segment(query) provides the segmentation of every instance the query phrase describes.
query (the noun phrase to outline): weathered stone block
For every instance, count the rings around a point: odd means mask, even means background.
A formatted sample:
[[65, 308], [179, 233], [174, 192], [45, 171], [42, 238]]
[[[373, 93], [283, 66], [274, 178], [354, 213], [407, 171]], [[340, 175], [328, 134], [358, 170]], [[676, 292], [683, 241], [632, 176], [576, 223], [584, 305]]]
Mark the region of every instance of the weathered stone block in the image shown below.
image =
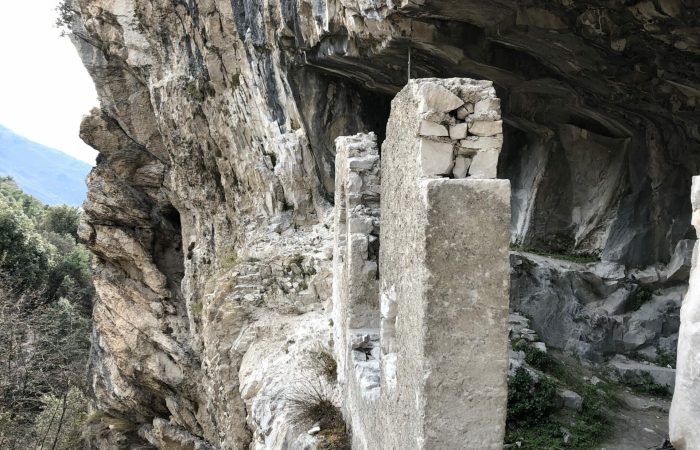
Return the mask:
[[496, 121], [477, 121], [473, 122], [469, 129], [469, 133], [473, 135], [480, 136], [495, 136], [502, 133], [502, 123], [501, 119]]
[[449, 135], [451, 139], [456, 140], [462, 139], [466, 138], [468, 130], [468, 123], [459, 123], [450, 127]]
[[497, 177], [497, 166], [500, 153], [500, 149], [487, 149], [489, 150], [478, 151], [473, 157], [469, 171], [470, 176], [476, 178], [482, 178], [489, 179]]
[[425, 139], [421, 139], [420, 144], [420, 164], [422, 176], [435, 176], [450, 173], [453, 163], [453, 147], [451, 143], [445, 143], [433, 141]]
[[474, 106], [472, 103], [468, 103], [463, 106], [457, 109], [456, 114], [456, 115], [459, 120], [463, 120], [467, 118], [468, 116], [474, 112]]
[[498, 135], [496, 136], [483, 137], [475, 136], [470, 136], [460, 141], [460, 147], [467, 149], [475, 150], [492, 149], [500, 149], [503, 144], [503, 135]]
[[432, 82], [421, 83], [418, 99], [420, 103], [420, 112], [424, 113], [435, 112], [444, 113], [452, 111], [464, 105], [464, 101], [449, 90], [444, 87]]
[[495, 112], [500, 114], [500, 99], [493, 97], [489, 97], [475, 103], [474, 108], [474, 115], [486, 115], [490, 113]]
[[455, 160], [455, 164], [452, 171], [453, 177], [458, 179], [462, 178], [466, 178], [471, 164], [471, 158], [466, 157], [462, 156], [457, 156]]
[[420, 124], [419, 133], [422, 136], [428, 136], [443, 137], [449, 135], [448, 131], [446, 127], [428, 120], [422, 120]]

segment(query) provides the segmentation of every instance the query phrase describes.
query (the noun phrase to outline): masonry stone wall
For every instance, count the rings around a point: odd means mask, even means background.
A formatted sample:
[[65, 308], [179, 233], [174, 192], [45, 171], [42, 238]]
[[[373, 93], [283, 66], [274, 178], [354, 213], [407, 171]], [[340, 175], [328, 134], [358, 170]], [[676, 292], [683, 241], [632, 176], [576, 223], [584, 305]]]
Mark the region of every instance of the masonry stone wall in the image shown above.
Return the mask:
[[[372, 226], [358, 227], [358, 236], [350, 232], [350, 222], [359, 218], [348, 205], [358, 198], [348, 187], [358, 174], [351, 166], [360, 167], [352, 160], [376, 154], [376, 145], [371, 135], [361, 135], [337, 140], [336, 239], [334, 293], [336, 346], [345, 415], [352, 432], [354, 449], [496, 449], [502, 446], [505, 423], [507, 387], [507, 330], [509, 271], [510, 182], [494, 179], [502, 140], [499, 103], [490, 82], [461, 79], [425, 79], [411, 81], [394, 99], [381, 156], [381, 224], [377, 279], [373, 284], [366, 275], [373, 255], [363, 247], [377, 232], [379, 211], [372, 208]], [[360, 193], [376, 191], [377, 177], [368, 182], [359, 174], [363, 182], [353, 184]]]
[[336, 183], [334, 221], [334, 315], [336, 348], [345, 352], [338, 360], [339, 381], [344, 382], [347, 361], [353, 359], [357, 361], [352, 370], [364, 371], [366, 375], [358, 377], [364, 382], [363, 389], [368, 392], [378, 387], [378, 357], [370, 357], [360, 350], [353, 353], [347, 339], [354, 339], [355, 348], [370, 348], [370, 335], [375, 342], [378, 338], [375, 331], [379, 328], [378, 303], [378, 267], [380, 171], [379, 154], [374, 133], [336, 139]]

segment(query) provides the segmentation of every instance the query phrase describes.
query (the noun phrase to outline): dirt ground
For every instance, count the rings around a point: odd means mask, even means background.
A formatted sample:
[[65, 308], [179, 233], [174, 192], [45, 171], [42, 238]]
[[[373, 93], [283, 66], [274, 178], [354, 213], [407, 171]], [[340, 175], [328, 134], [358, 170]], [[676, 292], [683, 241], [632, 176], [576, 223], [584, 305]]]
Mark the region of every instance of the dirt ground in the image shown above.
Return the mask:
[[604, 444], [600, 446], [601, 450], [643, 450], [660, 448], [668, 435], [668, 413], [670, 406], [670, 399], [650, 397], [633, 393], [625, 390], [621, 395], [625, 406], [616, 413], [615, 428], [611, 436]]

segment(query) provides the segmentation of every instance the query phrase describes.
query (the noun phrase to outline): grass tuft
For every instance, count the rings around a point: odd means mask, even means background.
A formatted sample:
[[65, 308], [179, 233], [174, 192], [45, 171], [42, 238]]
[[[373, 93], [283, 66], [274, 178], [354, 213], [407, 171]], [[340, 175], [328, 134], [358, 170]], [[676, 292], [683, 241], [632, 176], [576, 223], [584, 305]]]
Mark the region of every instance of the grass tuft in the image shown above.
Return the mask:
[[318, 434], [319, 441], [317, 448], [325, 450], [350, 450], [350, 441], [341, 411], [334, 403], [320, 381], [316, 384], [309, 380], [305, 380], [294, 387], [290, 395], [286, 397], [291, 413], [292, 422], [300, 428], [307, 430], [317, 425], [321, 428]]

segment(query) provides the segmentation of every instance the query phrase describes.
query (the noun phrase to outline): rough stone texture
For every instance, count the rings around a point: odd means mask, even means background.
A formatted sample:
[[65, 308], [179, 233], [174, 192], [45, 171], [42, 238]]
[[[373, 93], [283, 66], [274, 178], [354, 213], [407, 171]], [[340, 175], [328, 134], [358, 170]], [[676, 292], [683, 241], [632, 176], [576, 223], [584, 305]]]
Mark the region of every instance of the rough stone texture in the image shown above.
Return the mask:
[[[379, 289], [378, 280], [380, 165], [376, 136], [372, 133], [337, 138], [334, 236], [333, 291], [333, 318], [335, 326], [335, 350], [337, 354], [339, 382], [344, 385], [348, 369], [348, 360], [365, 355], [360, 349], [370, 349], [371, 338], [364, 339], [367, 329], [378, 329]], [[361, 371], [364, 371], [362, 379], [375, 378], [379, 366], [374, 370], [369, 366], [377, 365], [379, 360], [365, 364], [368, 358], [364, 357]], [[372, 164], [358, 165], [357, 161], [369, 160]], [[364, 337], [358, 341], [357, 336]]]
[[[406, 84], [409, 50], [413, 77], [468, 76], [490, 80], [502, 100], [504, 135], [498, 173], [513, 183], [511, 236], [516, 244], [559, 252], [593, 254], [642, 270], [635, 273], [645, 280], [659, 279], [654, 264], [668, 262], [680, 240], [691, 238], [689, 183], [699, 164], [697, 0], [642, 2], [548, 2], [435, 0], [390, 2], [379, 0], [231, 0], [75, 0], [74, 40], [97, 88], [101, 105], [83, 122], [82, 137], [102, 153], [92, 174], [81, 234], [96, 255], [96, 284], [101, 300], [96, 304], [92, 377], [97, 409], [133, 422], [144, 431], [124, 436], [112, 429], [97, 440], [105, 448], [119, 448], [167, 438], [190, 442], [188, 434], [221, 449], [244, 448], [259, 432], [240, 395], [239, 366], [249, 344], [238, 340], [241, 331], [270, 314], [292, 315], [320, 310], [329, 298], [331, 220], [329, 212], [334, 193], [334, 138], [374, 129], [381, 144], [392, 96]], [[454, 119], [464, 121], [478, 111], [470, 102], [453, 110]], [[465, 156], [487, 144], [473, 148], [468, 136]], [[577, 299], [569, 292], [565, 304]], [[433, 120], [450, 120], [435, 113]]]
[[[678, 344], [675, 387], [675, 391], [670, 412], [669, 423], [671, 441], [678, 450], [690, 450], [700, 447], [700, 362], [698, 358], [698, 349], [700, 345], [700, 286], [700, 266], [699, 259], [700, 246], [695, 245], [688, 291], [684, 299], [681, 311], [681, 320]], [[693, 177], [692, 188], [693, 224], [700, 233], [700, 177]]]
[[623, 356], [619, 355], [611, 360], [610, 365], [616, 372], [620, 379], [627, 383], [637, 383], [641, 384], [645, 381], [642, 377], [646, 374], [650, 376], [654, 383], [668, 388], [670, 392], [674, 392], [675, 382], [676, 370], [668, 367], [661, 367], [648, 363], [647, 364], [629, 360]]
[[[505, 429], [507, 357], [508, 267], [509, 182], [496, 180], [434, 178], [426, 170], [425, 140], [418, 135], [427, 104], [447, 108], [436, 93], [447, 96], [479, 84], [468, 80], [413, 80], [395, 97], [382, 151], [381, 190], [382, 225], [379, 252], [380, 309], [374, 312], [381, 321], [380, 330], [357, 329], [359, 324], [353, 325], [353, 310], [358, 303], [372, 304], [377, 294], [375, 288], [365, 289], [367, 253], [360, 255], [361, 264], [352, 263], [350, 236], [342, 227], [336, 227], [336, 266], [334, 289], [336, 352], [339, 363], [344, 413], [353, 432], [353, 448], [369, 450], [395, 448], [435, 449], [501, 449]], [[362, 135], [338, 139], [336, 203], [337, 217], [353, 220], [344, 200], [347, 182], [353, 176], [351, 158], [367, 153], [376, 154], [376, 148]], [[356, 153], [350, 152], [348, 143], [359, 144]], [[455, 100], [449, 107], [459, 106]]]
[[686, 290], [686, 284], [667, 280], [668, 269], [663, 266], [654, 266], [641, 270], [630, 270], [618, 264], [601, 262], [584, 264], [522, 252], [512, 252], [511, 308], [532, 317], [532, 324], [547, 346], [573, 353], [591, 361], [602, 362], [606, 357], [629, 352], [650, 353], [649, 358], [654, 359], [659, 348], [673, 355], [678, 335], [681, 301]]

